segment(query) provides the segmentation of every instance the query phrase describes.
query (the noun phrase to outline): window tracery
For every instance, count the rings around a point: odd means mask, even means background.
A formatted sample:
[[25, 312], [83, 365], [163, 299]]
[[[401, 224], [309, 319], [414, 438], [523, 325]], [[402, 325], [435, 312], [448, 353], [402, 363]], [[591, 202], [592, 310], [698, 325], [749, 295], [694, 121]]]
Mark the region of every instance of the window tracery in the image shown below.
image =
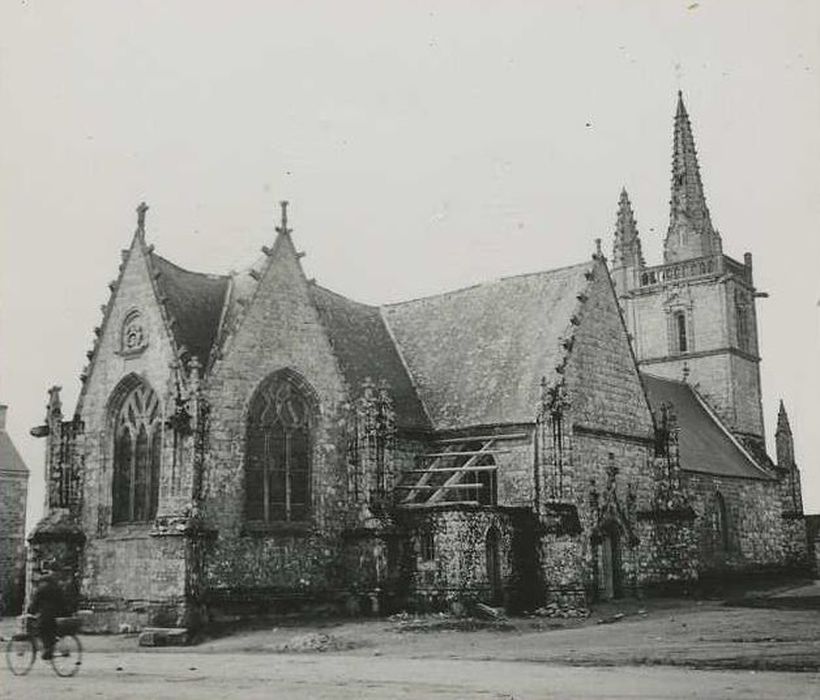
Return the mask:
[[308, 519], [310, 511], [311, 433], [312, 403], [304, 391], [288, 376], [279, 375], [269, 380], [258, 390], [251, 403], [247, 422], [245, 476], [245, 516], [250, 521], [265, 523], [303, 521]]
[[115, 417], [114, 432], [112, 515], [113, 522], [135, 522], [152, 520], [157, 514], [162, 438], [162, 422], [160, 403], [155, 393], [146, 384], [139, 382], [124, 398]]

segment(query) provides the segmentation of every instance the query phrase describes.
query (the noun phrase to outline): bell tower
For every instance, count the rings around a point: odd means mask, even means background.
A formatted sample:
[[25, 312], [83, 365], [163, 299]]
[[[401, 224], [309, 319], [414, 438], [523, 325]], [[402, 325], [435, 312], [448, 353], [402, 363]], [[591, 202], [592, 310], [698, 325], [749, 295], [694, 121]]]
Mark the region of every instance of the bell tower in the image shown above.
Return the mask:
[[672, 169], [669, 225], [664, 242], [663, 265], [646, 266], [640, 252], [640, 243], [628, 199], [622, 192], [616, 228], [612, 271], [614, 281], [641, 370], [659, 376], [687, 381], [696, 387], [734, 434], [759, 456], [765, 454], [754, 285], [751, 254], [746, 253], [742, 263], [723, 254], [721, 237], [713, 225], [705, 196], [690, 119], [682, 96], [679, 92], [673, 130]]

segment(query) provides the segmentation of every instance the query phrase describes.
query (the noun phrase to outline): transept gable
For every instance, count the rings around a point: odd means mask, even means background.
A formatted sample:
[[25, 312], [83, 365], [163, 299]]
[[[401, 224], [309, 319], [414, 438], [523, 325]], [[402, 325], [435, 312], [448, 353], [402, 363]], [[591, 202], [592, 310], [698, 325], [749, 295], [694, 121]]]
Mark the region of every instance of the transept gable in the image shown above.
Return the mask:
[[82, 384], [75, 414], [81, 417], [90, 411], [97, 416], [107, 401], [107, 394], [116, 386], [120, 379], [130, 373], [151, 374], [150, 380], [161, 390], [167, 381], [170, 362], [178, 356], [178, 349], [172, 329], [172, 319], [161, 300], [150, 261], [153, 248], [145, 243], [144, 217], [147, 206], [143, 204], [138, 208], [138, 226], [129, 248], [123, 251], [117, 279], [109, 284], [110, 298], [101, 308], [103, 321], [94, 330], [94, 343], [87, 355], [89, 362], [80, 376]]
[[208, 373], [211, 377], [221, 374], [247, 382], [252, 382], [281, 367], [291, 367], [303, 374], [308, 381], [339, 392], [343, 385], [343, 376], [310, 293], [311, 283], [305, 277], [287, 222], [287, 202], [282, 202], [282, 223], [277, 228], [277, 236], [272, 247], [263, 247], [263, 258], [247, 270], [232, 276]]
[[654, 421], [625, 323], [606, 262], [602, 256], [597, 256], [587, 290], [579, 298], [579, 308], [575, 315], [575, 327], [572, 332], [569, 352], [566, 357], [564, 374], [571, 397], [573, 421], [585, 427], [648, 438], [654, 434]]

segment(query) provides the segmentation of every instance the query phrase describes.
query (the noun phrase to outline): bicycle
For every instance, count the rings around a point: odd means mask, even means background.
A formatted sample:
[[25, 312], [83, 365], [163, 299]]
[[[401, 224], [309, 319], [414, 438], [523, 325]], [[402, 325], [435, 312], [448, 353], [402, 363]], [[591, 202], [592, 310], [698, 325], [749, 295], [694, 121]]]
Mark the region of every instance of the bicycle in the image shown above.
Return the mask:
[[[59, 677], [72, 677], [79, 671], [82, 661], [82, 646], [76, 635], [80, 626], [80, 619], [76, 617], [57, 618], [57, 637], [50, 661], [53, 669]], [[6, 662], [13, 675], [20, 676], [27, 674], [33, 665], [38, 652], [42, 646], [42, 641], [31, 623], [35, 615], [22, 615], [23, 631], [13, 635], [7, 643], [5, 652]]]

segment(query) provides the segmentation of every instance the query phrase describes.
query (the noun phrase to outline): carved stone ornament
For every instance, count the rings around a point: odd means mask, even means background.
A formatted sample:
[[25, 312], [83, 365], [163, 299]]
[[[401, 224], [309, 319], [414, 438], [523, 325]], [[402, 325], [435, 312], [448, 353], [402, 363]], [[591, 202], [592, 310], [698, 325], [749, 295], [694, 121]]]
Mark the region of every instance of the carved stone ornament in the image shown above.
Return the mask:
[[142, 319], [141, 315], [137, 310], [127, 315], [122, 327], [121, 342], [121, 351], [125, 354], [135, 354], [141, 352], [148, 344], [148, 337]]

